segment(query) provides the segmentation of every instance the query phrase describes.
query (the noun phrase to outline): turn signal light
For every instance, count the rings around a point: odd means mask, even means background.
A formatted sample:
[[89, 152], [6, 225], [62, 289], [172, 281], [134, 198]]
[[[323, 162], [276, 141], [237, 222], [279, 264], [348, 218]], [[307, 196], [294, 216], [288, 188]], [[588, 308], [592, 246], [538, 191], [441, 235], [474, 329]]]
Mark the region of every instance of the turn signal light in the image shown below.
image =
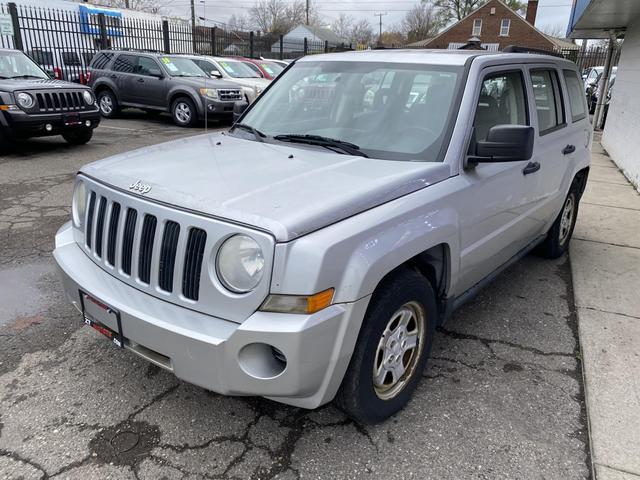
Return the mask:
[[311, 314], [321, 310], [331, 305], [334, 293], [334, 287], [309, 296], [299, 295], [269, 295], [263, 304], [260, 309], [262, 311], [280, 313]]

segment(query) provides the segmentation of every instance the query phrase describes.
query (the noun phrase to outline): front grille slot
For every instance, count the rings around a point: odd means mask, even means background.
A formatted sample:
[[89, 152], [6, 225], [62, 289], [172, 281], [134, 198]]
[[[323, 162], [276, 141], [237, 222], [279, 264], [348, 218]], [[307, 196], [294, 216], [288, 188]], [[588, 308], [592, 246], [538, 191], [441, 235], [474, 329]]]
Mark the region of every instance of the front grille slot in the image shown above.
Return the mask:
[[57, 112], [80, 111], [89, 108], [84, 102], [83, 93], [82, 91], [55, 91], [51, 92], [44, 92], [35, 94], [39, 111], [48, 113], [53, 112]]
[[106, 213], [106, 198], [101, 196], [99, 203], [97, 221], [96, 226], [95, 251], [98, 257], [102, 257], [103, 236], [105, 215]]
[[151, 263], [153, 252], [153, 246], [157, 221], [156, 217], [152, 215], [145, 215], [142, 228], [140, 243], [138, 265], [138, 274], [141, 281], [148, 284], [150, 283]]
[[199, 297], [200, 276], [205, 245], [207, 235], [205, 231], [197, 228], [192, 228], [189, 232], [185, 253], [182, 287], [183, 294], [186, 298], [197, 301]]
[[234, 90], [218, 89], [218, 94], [220, 99], [223, 100], [227, 101], [234, 100], [241, 100], [242, 98], [242, 94], [240, 90]]
[[109, 225], [108, 235], [107, 250], [107, 260], [110, 265], [115, 265], [116, 242], [117, 236], [118, 225], [120, 216], [120, 211], [121, 207], [119, 203], [114, 202], [112, 206], [111, 215]]
[[88, 209], [87, 219], [86, 226], [86, 245], [90, 250], [92, 245], [93, 221], [95, 206], [95, 200], [96, 196], [95, 192], [91, 192]]
[[132, 258], [134, 241], [135, 229], [137, 218], [137, 211], [133, 209], [128, 208], [123, 235], [121, 268], [123, 272], [128, 275], [131, 275]]
[[161, 245], [159, 264], [159, 287], [163, 290], [169, 292], [173, 292], [173, 282], [176, 254], [180, 231], [180, 225], [172, 221], [167, 221], [165, 227]]

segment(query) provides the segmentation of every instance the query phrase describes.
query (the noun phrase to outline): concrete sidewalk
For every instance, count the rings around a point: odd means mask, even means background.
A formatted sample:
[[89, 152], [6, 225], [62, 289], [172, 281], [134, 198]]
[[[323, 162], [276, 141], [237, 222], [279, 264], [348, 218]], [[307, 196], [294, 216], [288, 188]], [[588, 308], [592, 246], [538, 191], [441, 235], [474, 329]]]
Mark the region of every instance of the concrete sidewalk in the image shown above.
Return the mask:
[[572, 242], [570, 255], [584, 371], [587, 412], [589, 420], [593, 468], [596, 480], [640, 480], [640, 196], [620, 172], [601, 146], [599, 134], [594, 139], [592, 162], [587, 188], [581, 202], [579, 215]]

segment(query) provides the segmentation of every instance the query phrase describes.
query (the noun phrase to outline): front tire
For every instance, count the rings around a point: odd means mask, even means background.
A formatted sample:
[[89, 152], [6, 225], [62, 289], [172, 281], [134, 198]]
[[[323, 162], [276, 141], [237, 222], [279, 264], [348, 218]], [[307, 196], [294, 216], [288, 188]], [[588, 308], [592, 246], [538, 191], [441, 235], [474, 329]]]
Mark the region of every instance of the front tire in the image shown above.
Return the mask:
[[93, 135], [93, 129], [80, 129], [82, 130], [71, 131], [63, 133], [62, 136], [69, 144], [76, 145], [83, 145], [89, 142]]
[[179, 97], [172, 103], [171, 112], [175, 124], [181, 127], [191, 127], [195, 125], [197, 121], [197, 111], [193, 102], [189, 99], [185, 97]]
[[568, 251], [569, 245], [575, 225], [577, 217], [580, 196], [577, 188], [573, 184], [571, 189], [565, 200], [561, 211], [548, 232], [544, 242], [538, 247], [538, 253], [547, 258], [551, 259], [555, 259], [560, 257]]
[[407, 404], [421, 377], [427, 361], [435, 332], [437, 313], [435, 296], [428, 280], [419, 273], [408, 269], [399, 271], [383, 281], [376, 290], [367, 311], [350, 363], [335, 400], [336, 405], [349, 416], [360, 423], [369, 424], [379, 423], [402, 409]]

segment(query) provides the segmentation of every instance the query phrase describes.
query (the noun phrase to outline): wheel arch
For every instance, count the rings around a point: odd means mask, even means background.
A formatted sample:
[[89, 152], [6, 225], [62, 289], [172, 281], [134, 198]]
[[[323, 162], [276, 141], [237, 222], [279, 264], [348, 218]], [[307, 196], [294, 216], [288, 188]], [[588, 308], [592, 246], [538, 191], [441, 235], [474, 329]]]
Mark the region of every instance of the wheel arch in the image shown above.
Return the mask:
[[93, 88], [92, 88], [94, 92], [96, 97], [104, 91], [108, 91], [112, 93], [115, 97], [118, 102], [120, 102], [120, 97], [117, 92], [117, 88], [104, 80], [96, 85], [94, 84]]
[[181, 97], [185, 97], [192, 101], [196, 109], [198, 115], [202, 115], [201, 108], [201, 104], [195, 96], [194, 93], [184, 89], [177, 89], [169, 92], [168, 99], [168, 103], [167, 107], [170, 113], [173, 104], [177, 99]]

